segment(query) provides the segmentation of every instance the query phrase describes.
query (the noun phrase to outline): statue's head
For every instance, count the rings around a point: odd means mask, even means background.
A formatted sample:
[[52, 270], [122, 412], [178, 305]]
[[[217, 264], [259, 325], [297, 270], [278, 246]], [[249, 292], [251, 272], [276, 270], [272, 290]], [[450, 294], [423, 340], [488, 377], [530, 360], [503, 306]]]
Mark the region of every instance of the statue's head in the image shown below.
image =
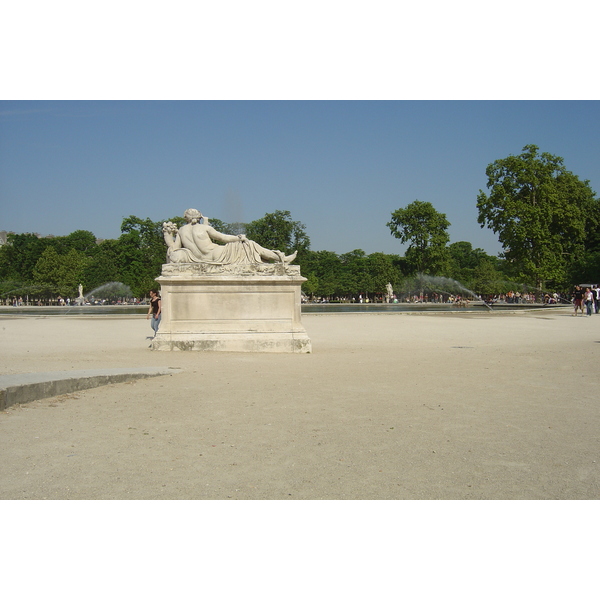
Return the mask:
[[188, 223], [195, 224], [199, 222], [202, 218], [202, 215], [198, 210], [194, 209], [187, 209], [184, 214], [184, 217]]

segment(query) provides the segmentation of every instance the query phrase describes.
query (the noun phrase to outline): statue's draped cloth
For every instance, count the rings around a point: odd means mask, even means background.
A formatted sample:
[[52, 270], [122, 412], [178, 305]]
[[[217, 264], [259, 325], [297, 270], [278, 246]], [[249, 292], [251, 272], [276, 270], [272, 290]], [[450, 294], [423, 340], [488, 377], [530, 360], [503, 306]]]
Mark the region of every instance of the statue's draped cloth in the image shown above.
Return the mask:
[[240, 241], [229, 242], [212, 250], [213, 260], [207, 260], [194, 254], [188, 248], [180, 248], [171, 252], [170, 257], [171, 262], [185, 263], [183, 262], [193, 263], [222, 264], [245, 264], [262, 263], [261, 258], [256, 242], [250, 240]]

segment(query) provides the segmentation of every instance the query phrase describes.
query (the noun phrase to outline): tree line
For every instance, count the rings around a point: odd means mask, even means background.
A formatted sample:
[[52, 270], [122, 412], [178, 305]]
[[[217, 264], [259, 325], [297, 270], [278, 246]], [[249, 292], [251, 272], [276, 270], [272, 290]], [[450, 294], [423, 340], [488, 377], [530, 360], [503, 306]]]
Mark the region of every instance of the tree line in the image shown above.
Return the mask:
[[[352, 300], [360, 295], [374, 299], [383, 298], [388, 282], [398, 294], [407, 290], [416, 276], [422, 274], [455, 280], [480, 295], [497, 295], [522, 287], [565, 294], [575, 282], [600, 282], [600, 203], [590, 185], [565, 168], [561, 157], [539, 152], [538, 146], [530, 145], [523, 148], [522, 154], [495, 161], [486, 168], [488, 194], [480, 190], [477, 199], [480, 225], [488, 227], [498, 234], [504, 252], [499, 256], [492, 256], [464, 241], [449, 244], [449, 220], [430, 203], [416, 200], [393, 212], [387, 225], [391, 234], [407, 245], [404, 255], [378, 253], [366, 254], [361, 248], [342, 254], [324, 250], [312, 251], [305, 225], [293, 219], [289, 211], [279, 210], [246, 224], [210, 219], [210, 223], [216, 230], [235, 235], [242, 232], [266, 248], [281, 250], [287, 254], [298, 251], [296, 261], [307, 280], [303, 285], [303, 292], [312, 298]], [[119, 281], [129, 286], [136, 297], [145, 297], [156, 284], [166, 253], [162, 230], [162, 221], [171, 221], [180, 226], [184, 222], [181, 216], [156, 221], [131, 215], [122, 221], [120, 237], [97, 243], [93, 232], [80, 230], [63, 237], [39, 238], [34, 234], [9, 234], [6, 244], [0, 247], [0, 297], [30, 296], [40, 298], [75, 297], [80, 282], [86, 294], [108, 282]]]

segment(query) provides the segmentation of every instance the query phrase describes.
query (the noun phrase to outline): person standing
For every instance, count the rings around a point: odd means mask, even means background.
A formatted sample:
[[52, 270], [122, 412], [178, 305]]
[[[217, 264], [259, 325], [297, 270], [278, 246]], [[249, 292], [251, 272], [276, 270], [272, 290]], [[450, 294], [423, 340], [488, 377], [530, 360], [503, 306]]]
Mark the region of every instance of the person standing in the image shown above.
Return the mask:
[[154, 332], [155, 337], [159, 327], [161, 319], [161, 299], [157, 291], [151, 289], [150, 294], [150, 308], [147, 315], [147, 319], [151, 319], [151, 326]]
[[592, 308], [594, 305], [594, 295], [590, 289], [591, 288], [587, 287], [584, 295], [584, 299], [586, 307], [587, 316], [592, 316], [593, 313]]
[[592, 292], [594, 296], [594, 311], [597, 315], [599, 311], [600, 297], [600, 289], [598, 285], [597, 284], [592, 288]]
[[584, 292], [578, 284], [573, 293], [574, 312], [574, 316], [578, 315], [577, 314], [577, 310], [580, 309], [583, 316], [583, 300]]

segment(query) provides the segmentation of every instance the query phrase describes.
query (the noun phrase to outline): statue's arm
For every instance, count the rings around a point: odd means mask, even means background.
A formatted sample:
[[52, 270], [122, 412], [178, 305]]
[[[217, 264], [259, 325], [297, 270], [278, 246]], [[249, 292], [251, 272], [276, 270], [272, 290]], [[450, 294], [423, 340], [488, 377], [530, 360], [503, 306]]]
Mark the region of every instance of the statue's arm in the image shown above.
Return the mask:
[[226, 243], [230, 242], [234, 242], [246, 239], [243, 235], [238, 236], [225, 234], [217, 231], [217, 230], [210, 226], [208, 226], [206, 230], [211, 239], [222, 242]]
[[174, 250], [182, 248], [182, 244], [180, 236], [177, 228], [172, 222], [163, 223], [163, 235], [165, 242], [167, 246], [170, 250]]

